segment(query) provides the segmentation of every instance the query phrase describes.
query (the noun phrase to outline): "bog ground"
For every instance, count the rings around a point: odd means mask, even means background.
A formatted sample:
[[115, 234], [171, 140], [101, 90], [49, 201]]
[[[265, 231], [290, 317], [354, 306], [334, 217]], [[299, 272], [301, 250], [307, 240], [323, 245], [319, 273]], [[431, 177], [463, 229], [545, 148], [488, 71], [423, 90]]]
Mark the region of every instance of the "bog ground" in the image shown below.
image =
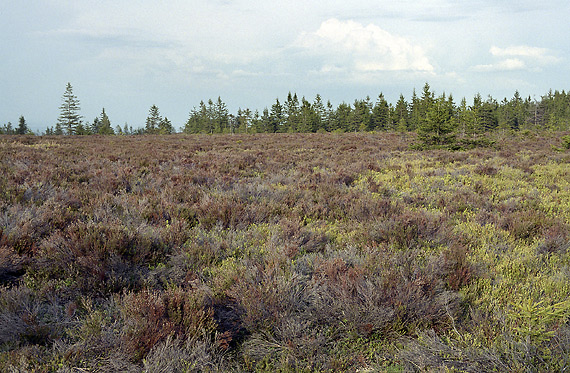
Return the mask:
[[562, 371], [570, 365], [570, 251], [570, 152], [561, 150], [561, 134], [523, 133], [496, 134], [481, 148], [466, 151], [410, 150], [416, 138], [410, 134], [299, 134], [48, 137], [2, 136], [0, 145], [0, 371], [10, 371], [166, 371]]

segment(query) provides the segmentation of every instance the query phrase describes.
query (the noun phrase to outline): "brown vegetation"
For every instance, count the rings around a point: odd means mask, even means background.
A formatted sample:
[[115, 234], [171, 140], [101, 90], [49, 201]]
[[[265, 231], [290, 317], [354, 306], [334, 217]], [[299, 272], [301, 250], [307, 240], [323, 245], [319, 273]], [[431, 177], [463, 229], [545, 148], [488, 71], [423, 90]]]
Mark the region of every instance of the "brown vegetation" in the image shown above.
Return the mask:
[[[328, 134], [288, 134], [108, 137], [2, 137], [0, 145], [0, 370], [52, 371], [82, 368], [92, 371], [271, 371], [440, 370], [445, 368], [469, 371], [513, 370], [527, 371], [567, 369], [569, 361], [568, 295], [569, 223], [570, 189], [569, 154], [552, 148], [560, 144], [554, 135], [495, 139], [495, 147], [458, 152], [410, 150], [413, 134]], [[529, 309], [551, 315], [540, 321], [512, 307], [530, 300]]]

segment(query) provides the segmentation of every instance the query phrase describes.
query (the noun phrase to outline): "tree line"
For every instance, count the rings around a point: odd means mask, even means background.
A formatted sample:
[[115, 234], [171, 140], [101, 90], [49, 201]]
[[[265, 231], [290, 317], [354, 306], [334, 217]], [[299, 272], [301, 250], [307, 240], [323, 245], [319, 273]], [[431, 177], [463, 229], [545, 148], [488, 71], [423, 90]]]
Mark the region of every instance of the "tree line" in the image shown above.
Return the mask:
[[19, 117], [18, 126], [14, 127], [11, 122], [9, 122], [5, 124], [0, 127], [0, 134], [15, 135], [19, 135], [32, 134], [32, 132], [28, 127], [25, 119], [23, 115]]
[[[419, 96], [414, 89], [410, 101], [401, 94], [395, 104], [389, 103], [381, 92], [374, 101], [369, 97], [357, 99], [352, 103], [343, 102], [334, 107], [329, 100], [325, 103], [319, 94], [311, 101], [290, 92], [282, 102], [277, 98], [273, 104], [261, 111], [241, 108], [233, 115], [219, 96], [216, 100], [201, 101], [198, 106], [191, 109], [188, 119], [179, 130], [185, 133], [194, 134], [301, 132], [415, 131], [425, 140], [435, 144], [445, 142], [451, 134], [463, 137], [495, 130], [538, 130], [542, 129], [558, 131], [570, 129], [570, 92], [560, 91], [549, 92], [539, 99], [523, 98], [517, 90], [512, 98], [499, 101], [490, 96], [484, 99], [479, 93], [468, 103], [464, 97], [457, 104], [452, 95], [441, 94], [437, 96], [426, 82]], [[144, 126], [135, 129], [127, 125], [113, 127], [105, 109], [92, 122], [84, 121], [80, 113], [80, 102], [74, 94], [72, 86], [68, 82], [60, 108], [60, 114], [54, 127], [47, 127], [45, 135], [65, 135], [171, 134], [177, 131], [168, 118], [161, 115], [157, 105], [151, 106]], [[30, 132], [22, 115], [18, 128], [12, 128], [11, 122], [0, 128], [0, 134], [22, 134]]]

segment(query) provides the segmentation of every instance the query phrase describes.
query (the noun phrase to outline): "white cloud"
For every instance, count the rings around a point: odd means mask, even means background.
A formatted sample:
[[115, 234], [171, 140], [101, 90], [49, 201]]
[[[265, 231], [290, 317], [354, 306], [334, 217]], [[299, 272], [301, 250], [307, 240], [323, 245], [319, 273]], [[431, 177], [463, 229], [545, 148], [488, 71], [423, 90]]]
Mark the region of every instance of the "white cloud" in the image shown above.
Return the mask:
[[527, 67], [524, 61], [516, 58], [512, 58], [510, 59], [506, 59], [498, 62], [494, 64], [488, 64], [476, 65], [474, 68], [475, 71], [485, 72], [504, 71], [524, 70]]
[[472, 70], [483, 72], [500, 72], [521, 70], [536, 71], [541, 71], [543, 66], [555, 64], [561, 60], [552, 54], [548, 49], [523, 45], [518, 46], [510, 46], [505, 48], [501, 48], [496, 46], [492, 46], [489, 51], [492, 56], [500, 60], [490, 64], [483, 64], [474, 66]]
[[549, 50], [545, 48], [534, 47], [523, 45], [518, 46], [514, 46], [503, 48], [501, 48], [494, 46], [491, 47], [490, 52], [493, 56], [502, 57], [520, 57], [532, 59], [537, 62], [543, 64], [557, 63], [559, 60], [556, 56], [551, 55]]
[[407, 38], [392, 34], [373, 24], [366, 26], [354, 21], [343, 21], [333, 18], [322, 23], [316, 32], [304, 33], [298, 38], [296, 45], [304, 49], [310, 54], [324, 58], [322, 71], [338, 71], [339, 64], [345, 69], [363, 73], [370, 73], [388, 71], [434, 72], [434, 68], [420, 46], [412, 44]]

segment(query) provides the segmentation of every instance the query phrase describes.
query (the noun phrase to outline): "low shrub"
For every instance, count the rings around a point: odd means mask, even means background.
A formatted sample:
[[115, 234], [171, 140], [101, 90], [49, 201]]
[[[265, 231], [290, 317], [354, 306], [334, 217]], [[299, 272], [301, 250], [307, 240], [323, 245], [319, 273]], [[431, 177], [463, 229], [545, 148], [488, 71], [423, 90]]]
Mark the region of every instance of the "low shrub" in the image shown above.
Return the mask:
[[126, 294], [122, 302], [122, 315], [125, 324], [124, 329], [123, 343], [127, 352], [135, 359], [140, 361], [160, 342], [164, 342], [170, 337], [185, 341], [190, 339], [197, 338], [207, 341], [213, 339], [216, 327], [213, 317], [213, 311], [203, 290], [186, 290], [179, 288], [172, 288], [161, 292], [144, 290], [138, 293], [132, 293]]
[[529, 137], [492, 134], [496, 143], [459, 144], [465, 149], [429, 149], [419, 152], [409, 150], [414, 134], [381, 133], [379, 134], [285, 134], [28, 138], [25, 143], [0, 137], [0, 328], [0, 371], [154, 371], [158, 370], [225, 371], [345, 371], [367, 370], [563, 371], [570, 360], [567, 299], [569, 291], [568, 248], [570, 209], [570, 173], [566, 170], [569, 154], [551, 149], [561, 141], [560, 134], [538, 134]]
[[570, 135], [565, 135], [567, 136], [562, 136], [561, 139], [562, 143], [562, 147], [565, 149], [570, 149]]

